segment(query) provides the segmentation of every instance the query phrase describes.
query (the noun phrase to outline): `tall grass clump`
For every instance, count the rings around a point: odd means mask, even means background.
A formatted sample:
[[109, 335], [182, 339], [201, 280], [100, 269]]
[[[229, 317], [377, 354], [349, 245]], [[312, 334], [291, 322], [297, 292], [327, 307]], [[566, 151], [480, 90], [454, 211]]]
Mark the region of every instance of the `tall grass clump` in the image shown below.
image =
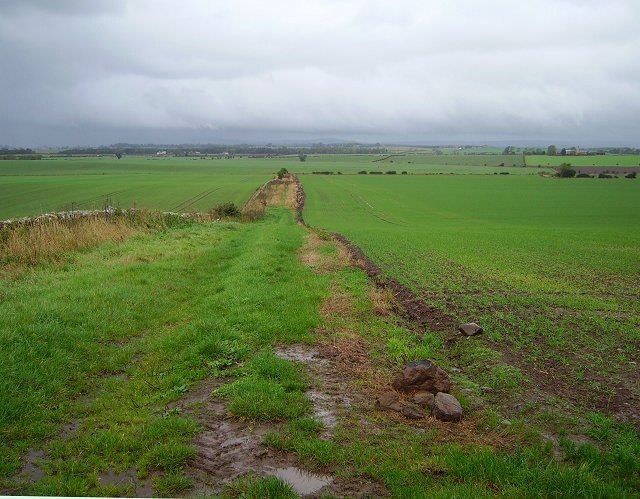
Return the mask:
[[0, 264], [32, 265], [45, 261], [60, 261], [66, 253], [93, 247], [108, 241], [121, 242], [134, 235], [149, 230], [161, 230], [181, 226], [206, 217], [202, 216], [186, 218], [177, 214], [169, 214], [155, 211], [129, 210], [63, 217], [38, 218], [6, 225], [0, 229]]
[[136, 228], [129, 226], [124, 220], [112, 221], [104, 219], [79, 219], [72, 222], [57, 220], [31, 225], [21, 225], [17, 227], [3, 230], [0, 237], [0, 260], [4, 262], [31, 265], [43, 261], [59, 260], [68, 252], [95, 246], [106, 241], [113, 241], [120, 242], [137, 232]]

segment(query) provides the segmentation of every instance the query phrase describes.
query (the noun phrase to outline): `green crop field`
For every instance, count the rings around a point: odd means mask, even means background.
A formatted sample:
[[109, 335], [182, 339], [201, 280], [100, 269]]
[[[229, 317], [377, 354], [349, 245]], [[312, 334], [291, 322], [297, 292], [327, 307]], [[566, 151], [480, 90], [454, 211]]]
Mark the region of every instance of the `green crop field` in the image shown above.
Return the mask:
[[300, 162], [297, 156], [258, 159], [252, 158], [215, 159], [185, 158], [125, 157], [119, 160], [113, 157], [50, 158], [36, 161], [18, 160], [0, 161], [0, 220], [55, 211], [102, 208], [109, 201], [114, 207], [127, 208], [134, 206], [169, 211], [204, 211], [222, 202], [232, 201], [239, 205], [247, 199], [254, 189], [283, 167], [302, 174], [310, 174], [315, 171], [330, 171], [334, 173], [353, 174], [363, 170], [369, 172], [405, 171], [418, 174], [490, 174], [508, 172], [512, 174], [534, 174], [539, 171], [521, 168], [522, 157], [481, 155], [438, 155], [413, 153], [406, 155], [310, 155], [305, 162]]
[[[359, 177], [308, 177], [302, 178], [307, 195], [305, 218], [310, 225], [341, 233], [359, 245], [382, 268], [386, 275], [400, 280], [430, 304], [462, 321], [479, 321], [487, 330], [487, 344], [492, 350], [507, 352], [509, 375], [500, 381], [485, 362], [475, 362], [470, 357], [465, 369], [478, 383], [502, 386], [502, 396], [539, 389], [545, 375], [553, 378], [553, 391], [539, 395], [548, 399], [550, 410], [569, 401], [575, 404], [574, 415], [595, 408], [638, 420], [637, 406], [639, 391], [636, 362], [640, 335], [640, 183], [634, 180], [588, 181], [544, 178], [536, 176], [482, 177], [461, 176]], [[615, 394], [626, 392], [628, 399]], [[561, 403], [550, 400], [557, 395]]]
[[81, 209], [102, 208], [109, 195], [113, 207], [128, 208], [133, 206], [170, 211], [205, 211], [219, 203], [231, 201], [241, 205], [259, 185], [268, 179], [281, 167], [273, 160], [165, 158], [125, 157], [120, 160], [110, 157], [92, 157], [88, 158], [64, 158], [33, 161], [0, 161], [0, 219], [38, 214], [43, 212]]

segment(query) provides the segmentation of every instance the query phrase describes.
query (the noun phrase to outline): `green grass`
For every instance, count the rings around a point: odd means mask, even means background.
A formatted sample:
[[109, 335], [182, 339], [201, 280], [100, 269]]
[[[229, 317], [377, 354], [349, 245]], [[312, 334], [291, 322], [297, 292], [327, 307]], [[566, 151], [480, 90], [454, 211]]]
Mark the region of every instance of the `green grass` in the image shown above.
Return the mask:
[[440, 155], [420, 153], [408, 153], [398, 152], [393, 154], [379, 155], [310, 155], [304, 163], [292, 163], [289, 169], [300, 174], [310, 174], [315, 171], [332, 171], [336, 175], [338, 171], [344, 174], [356, 174], [361, 171], [374, 172], [386, 172], [394, 169], [399, 176], [404, 170], [409, 174], [464, 174], [491, 175], [495, 173], [507, 172], [518, 175], [524, 174], [529, 175], [537, 174], [539, 169], [522, 168], [522, 156], [516, 155], [478, 154], [450, 154]]
[[[309, 340], [309, 331], [317, 321], [317, 307], [325, 291], [326, 281], [298, 263], [296, 249], [301, 245], [303, 229], [295, 225], [288, 210], [273, 210], [263, 221], [252, 224], [224, 223], [195, 225], [139, 236], [117, 246], [108, 244], [82, 254], [71, 254], [63, 263], [39, 265], [2, 284], [0, 309], [0, 485], [15, 492], [52, 495], [78, 495], [115, 493], [100, 485], [96, 476], [109, 469], [120, 471], [134, 467], [139, 477], [160, 473], [155, 482], [156, 492], [171, 495], [190, 485], [181, 470], [194, 453], [187, 443], [198, 430], [196, 423], [164, 409], [167, 403], [186, 394], [200, 378], [236, 375], [238, 380], [228, 386], [231, 411], [243, 417], [257, 419], [299, 416], [309, 407], [302, 393], [306, 383], [299, 368], [268, 353], [274, 344]], [[49, 459], [42, 465], [47, 475], [35, 484], [11, 484], [11, 477], [19, 470], [21, 457], [28, 448], [44, 448]], [[263, 387], [273, 403], [267, 414], [253, 411], [249, 395], [264, 397]], [[79, 426], [71, 436], [60, 435], [61, 427], [70, 421]], [[234, 397], [234, 389], [241, 385], [247, 390]]]
[[229, 485], [222, 495], [223, 498], [256, 499], [294, 499], [299, 497], [293, 490], [291, 486], [274, 477], [248, 477], [237, 480]]

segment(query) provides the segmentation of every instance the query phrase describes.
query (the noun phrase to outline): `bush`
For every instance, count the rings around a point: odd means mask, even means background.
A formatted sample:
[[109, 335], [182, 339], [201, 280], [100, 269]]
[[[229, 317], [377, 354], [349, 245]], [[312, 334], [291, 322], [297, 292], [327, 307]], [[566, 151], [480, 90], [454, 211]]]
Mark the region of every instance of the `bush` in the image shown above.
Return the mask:
[[359, 171], [358, 174], [365, 175], [367, 174], [367, 171], [361, 170], [363, 171]]
[[380, 171], [370, 171], [372, 172], [368, 172], [372, 175], [381, 175], [384, 173]]
[[576, 178], [593, 178], [592, 176], [586, 173], [580, 173], [576, 175]]
[[632, 172], [626, 175], [625, 174], [625, 178], [633, 179], [637, 177], [637, 172]]
[[402, 171], [401, 173], [402, 175], [406, 175], [409, 173], [406, 171]]
[[283, 177], [289, 173], [287, 169], [285, 168], [281, 168], [277, 173], [277, 177], [278, 179], [282, 179]]
[[225, 202], [227, 203], [222, 203], [211, 209], [210, 212], [213, 215], [219, 218], [226, 217], [235, 217], [240, 215], [240, 209], [232, 202]]
[[599, 173], [598, 176], [598, 178], [604, 179], [608, 179], [612, 178], [612, 176], [608, 174], [604, 173]]
[[397, 172], [393, 170], [391, 171], [387, 171], [386, 174], [395, 175]]
[[570, 164], [568, 163], [564, 163], [560, 165], [557, 176], [563, 178], [570, 178], [575, 177], [576, 173], [576, 170], [572, 169]]
[[500, 172], [500, 175], [508, 175], [511, 173], [509, 172]]

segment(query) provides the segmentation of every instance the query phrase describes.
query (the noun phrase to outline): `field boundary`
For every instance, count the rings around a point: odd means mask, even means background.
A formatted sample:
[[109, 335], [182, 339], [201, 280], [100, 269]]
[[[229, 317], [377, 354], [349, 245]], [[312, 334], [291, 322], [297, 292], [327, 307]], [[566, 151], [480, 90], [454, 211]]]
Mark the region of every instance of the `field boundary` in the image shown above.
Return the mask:
[[[457, 325], [455, 318], [427, 304], [416, 295], [412, 290], [395, 279], [384, 276], [382, 270], [366, 255], [362, 249], [343, 235], [338, 233], [331, 233], [333, 240], [347, 251], [352, 265], [362, 269], [377, 287], [391, 292], [397, 305], [397, 310], [416, 330], [416, 327], [422, 330], [426, 325], [439, 330], [450, 329], [454, 332]], [[297, 215], [298, 223], [310, 229], [312, 228], [305, 222], [303, 214], [306, 197], [304, 189], [297, 176], [291, 175], [297, 190], [296, 201], [294, 208]]]
[[153, 212], [163, 216], [178, 217], [185, 219], [202, 221], [207, 220], [212, 220], [213, 216], [209, 213], [195, 212], [186, 212], [182, 213], [170, 211], [162, 211], [148, 210], [135, 208], [123, 209], [108, 207], [101, 210], [80, 210], [45, 213], [37, 216], [25, 217], [0, 221], [0, 230], [30, 226], [35, 226], [53, 222], [69, 222], [84, 219], [109, 219], [115, 216], [122, 215], [132, 215]]

